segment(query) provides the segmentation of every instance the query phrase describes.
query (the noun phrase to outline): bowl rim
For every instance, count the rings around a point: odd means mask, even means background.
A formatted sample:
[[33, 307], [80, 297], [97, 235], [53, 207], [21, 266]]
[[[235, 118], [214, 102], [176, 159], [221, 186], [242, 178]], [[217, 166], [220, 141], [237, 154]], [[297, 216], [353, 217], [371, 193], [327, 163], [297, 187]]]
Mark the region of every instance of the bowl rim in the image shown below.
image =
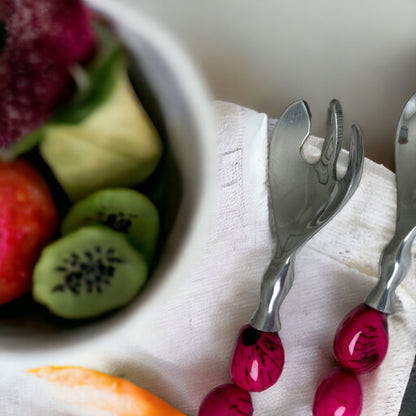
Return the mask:
[[215, 198], [215, 137], [212, 101], [207, 87], [187, 53], [173, 36], [160, 25], [136, 7], [121, 4], [116, 0], [85, 0], [86, 5], [95, 11], [114, 20], [123, 22], [123, 26], [152, 44], [156, 51], [161, 55], [171, 71], [171, 74], [180, 86], [181, 92], [186, 101], [199, 138], [197, 143], [199, 156], [204, 162], [204, 168], [199, 170], [200, 175], [196, 190], [192, 197], [184, 193], [183, 199], [192, 198], [196, 208], [190, 217], [186, 209], [187, 201], [181, 205], [171, 233], [166, 242], [166, 246], [175, 245], [175, 238], [182, 222], [187, 222], [186, 235], [179, 249], [168, 266], [162, 264], [155, 269], [154, 274], [169, 273], [169, 277], [162, 285], [150, 284], [144, 297], [138, 306], [140, 312], [136, 313], [130, 310], [126, 314], [123, 310], [116, 312], [122, 317], [122, 323], [116, 328], [112, 319], [103, 323], [97, 323], [100, 327], [91, 339], [85, 339], [83, 327], [74, 330], [71, 341], [54, 349], [52, 344], [49, 348], [20, 349], [2, 348], [0, 360], [5, 362], [8, 357], [18, 355], [21, 365], [42, 365], [61, 358], [70, 351], [75, 351], [97, 342], [108, 336], [120, 336], [133, 325], [138, 329], [147, 321], [154, 318], [157, 305], [164, 301], [186, 278], [189, 274], [192, 263], [202, 248], [207, 236]]

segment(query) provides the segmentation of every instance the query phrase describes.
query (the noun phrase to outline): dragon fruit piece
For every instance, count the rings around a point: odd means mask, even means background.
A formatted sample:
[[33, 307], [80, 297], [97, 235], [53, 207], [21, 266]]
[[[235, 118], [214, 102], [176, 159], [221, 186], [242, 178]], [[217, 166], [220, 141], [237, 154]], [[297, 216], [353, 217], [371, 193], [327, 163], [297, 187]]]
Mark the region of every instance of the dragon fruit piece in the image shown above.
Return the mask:
[[2, 0], [0, 7], [0, 21], [5, 27], [6, 39], [0, 54], [0, 148], [7, 148], [42, 125], [48, 118], [56, 106], [70, 95], [72, 88], [70, 70], [74, 65], [88, 61], [94, 54], [96, 47], [96, 40], [91, 21], [91, 14], [80, 0]]

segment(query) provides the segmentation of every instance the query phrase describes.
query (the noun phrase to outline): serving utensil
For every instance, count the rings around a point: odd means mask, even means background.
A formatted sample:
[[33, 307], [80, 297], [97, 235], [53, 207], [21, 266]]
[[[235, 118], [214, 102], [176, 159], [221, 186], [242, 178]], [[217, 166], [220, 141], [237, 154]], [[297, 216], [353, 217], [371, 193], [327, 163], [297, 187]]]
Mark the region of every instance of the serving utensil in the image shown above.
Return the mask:
[[340, 179], [337, 174], [337, 163], [341, 148], [343, 125], [341, 106], [337, 99], [330, 102], [328, 113], [327, 133], [319, 160], [313, 164], [307, 163], [302, 156], [301, 149], [310, 133], [311, 118], [308, 106], [305, 101], [298, 101], [289, 106], [277, 123], [269, 150], [268, 171], [272, 217], [271, 221], [276, 240], [276, 249], [270, 264], [264, 275], [261, 289], [259, 306], [249, 322], [240, 331], [231, 361], [230, 372], [232, 383], [218, 386], [206, 396], [200, 407], [199, 416], [226, 415], [252, 416], [253, 412], [250, 392], [260, 392], [272, 386], [280, 377], [284, 363], [284, 350], [278, 332], [280, 328], [279, 309], [293, 282], [294, 274], [294, 257], [301, 247], [332, 218], [336, 215], [351, 197], [358, 185], [362, 171], [364, 156], [362, 138], [357, 125], [352, 127], [348, 165], [344, 176]]
[[272, 213], [272, 228], [275, 232], [276, 240], [276, 247], [272, 260], [264, 275], [261, 290], [259, 307], [250, 320], [251, 326], [261, 331], [276, 332], [280, 330], [279, 309], [292, 285], [294, 277], [294, 261], [297, 251], [332, 218], [342, 209], [357, 188], [362, 174], [364, 155], [361, 133], [357, 125], [352, 126], [350, 141], [348, 166], [345, 175], [340, 179], [337, 175], [337, 163], [342, 144], [343, 124], [342, 110], [339, 101], [333, 100], [329, 104], [326, 136], [319, 160], [313, 164], [307, 163], [301, 153], [301, 149], [310, 133], [311, 119], [309, 108], [305, 101], [298, 101], [289, 106], [277, 123], [271, 142], [269, 154], [269, 182]]
[[416, 94], [414, 94], [405, 105], [398, 123], [395, 142], [395, 161], [397, 196], [396, 228], [393, 237], [384, 249], [380, 259], [380, 276], [377, 283], [362, 303], [355, 308], [346, 316], [337, 329], [333, 346], [336, 359], [342, 368], [330, 372], [320, 384], [315, 395], [313, 414], [319, 416], [330, 414], [342, 406], [348, 416], [360, 416], [362, 407], [362, 390], [355, 374], [367, 373], [377, 369], [384, 360], [388, 347], [388, 326], [387, 315], [394, 313], [395, 294], [398, 287], [408, 272], [411, 264], [411, 247], [416, 235], [416, 177], [414, 170], [416, 155]]

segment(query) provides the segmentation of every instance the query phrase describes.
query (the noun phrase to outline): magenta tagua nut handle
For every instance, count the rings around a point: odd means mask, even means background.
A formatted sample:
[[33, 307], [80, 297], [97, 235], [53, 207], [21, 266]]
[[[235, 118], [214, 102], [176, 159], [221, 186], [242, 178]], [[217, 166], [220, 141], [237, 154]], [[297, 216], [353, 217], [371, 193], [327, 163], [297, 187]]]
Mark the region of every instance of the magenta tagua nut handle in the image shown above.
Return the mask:
[[234, 351], [230, 367], [230, 375], [233, 382], [242, 389], [252, 392], [259, 392], [267, 389], [276, 383], [282, 373], [284, 362], [284, 350], [279, 335], [275, 332], [264, 332], [256, 329], [249, 325], [245, 325], [240, 331]]
[[341, 366], [331, 370], [320, 384], [315, 394], [313, 409], [313, 416], [357, 416], [361, 414], [363, 398], [361, 388], [357, 375], [375, 370], [381, 363], [387, 353], [388, 345], [387, 315], [363, 303], [354, 308], [344, 319], [339, 326], [336, 333], [333, 345], [335, 357]]
[[331, 370], [321, 382], [315, 394], [313, 408], [313, 416], [359, 416], [362, 409], [363, 400], [361, 387], [356, 375], [338, 367]]
[[250, 394], [246, 391], [233, 384], [223, 384], [210, 391], [201, 404], [198, 416], [253, 416], [253, 408]]
[[360, 374], [372, 371], [378, 367], [385, 357], [388, 347], [388, 331], [387, 316], [383, 313], [374, 309], [364, 303], [359, 305], [350, 312], [340, 324], [336, 333], [333, 346], [335, 356], [340, 365], [353, 372]]
[[230, 365], [230, 375], [234, 384], [223, 384], [210, 391], [201, 404], [198, 416], [249, 416], [253, 415], [253, 409], [250, 392], [260, 392], [274, 385], [282, 373], [284, 361], [284, 350], [278, 334], [274, 332], [265, 332], [257, 330], [249, 325], [244, 325], [240, 331]]

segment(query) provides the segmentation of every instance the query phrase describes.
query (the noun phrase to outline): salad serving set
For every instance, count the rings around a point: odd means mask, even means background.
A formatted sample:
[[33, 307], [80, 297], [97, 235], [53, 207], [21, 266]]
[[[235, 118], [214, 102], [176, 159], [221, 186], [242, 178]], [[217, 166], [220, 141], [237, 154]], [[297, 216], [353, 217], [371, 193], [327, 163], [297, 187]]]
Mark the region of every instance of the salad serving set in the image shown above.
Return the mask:
[[[271, 216], [270, 221], [276, 244], [274, 254], [262, 280], [258, 307], [247, 324], [240, 330], [232, 356], [230, 367], [231, 383], [216, 387], [206, 396], [200, 407], [199, 416], [217, 415], [222, 416], [253, 415], [253, 408], [250, 392], [261, 392], [275, 384], [282, 373], [285, 359], [283, 345], [277, 332], [281, 329], [279, 310], [293, 283], [295, 257], [304, 244], [342, 209], [357, 189], [362, 175], [364, 160], [363, 144], [360, 129], [354, 124], [351, 129], [347, 169], [340, 179], [338, 161], [342, 146], [343, 120], [341, 105], [336, 99], [329, 104], [326, 135], [318, 162], [307, 163], [301, 149], [310, 135], [311, 118], [308, 106], [304, 101], [298, 101], [289, 106], [278, 121], [274, 130], [269, 148], [268, 179]], [[333, 344], [334, 354], [337, 364], [323, 379], [316, 390], [313, 406], [313, 416], [341, 415], [346, 416], [359, 416], [362, 410], [363, 396], [358, 375], [374, 371], [382, 362], [388, 350], [388, 315], [394, 313], [395, 291], [409, 270], [411, 261], [411, 247], [416, 234], [416, 178], [412, 172], [416, 153], [416, 93], [407, 102], [399, 119], [395, 142], [395, 156], [397, 195], [396, 232], [379, 259], [380, 278], [365, 300], [348, 314], [338, 327]]]

